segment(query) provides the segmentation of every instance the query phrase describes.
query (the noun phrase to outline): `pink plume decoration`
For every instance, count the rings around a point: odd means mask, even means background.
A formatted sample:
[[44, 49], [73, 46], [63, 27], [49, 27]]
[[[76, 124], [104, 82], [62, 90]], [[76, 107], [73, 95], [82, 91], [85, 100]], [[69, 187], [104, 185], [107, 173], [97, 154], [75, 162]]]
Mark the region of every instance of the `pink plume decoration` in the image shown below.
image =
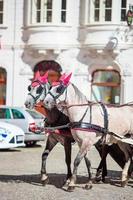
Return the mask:
[[41, 77], [39, 71], [37, 71], [34, 78], [32, 83], [32, 87], [35, 87], [40, 84], [37, 82], [33, 82], [36, 81], [37, 81], [37, 80], [41, 82], [43, 84], [48, 82], [48, 72], [47, 72], [42, 76]]
[[62, 81], [65, 86], [67, 86], [69, 84], [71, 76], [72, 76], [72, 73], [69, 74], [62, 78], [64, 79]]
[[43, 83], [47, 83], [48, 81], [48, 70], [44, 75], [39, 77], [40, 82]]

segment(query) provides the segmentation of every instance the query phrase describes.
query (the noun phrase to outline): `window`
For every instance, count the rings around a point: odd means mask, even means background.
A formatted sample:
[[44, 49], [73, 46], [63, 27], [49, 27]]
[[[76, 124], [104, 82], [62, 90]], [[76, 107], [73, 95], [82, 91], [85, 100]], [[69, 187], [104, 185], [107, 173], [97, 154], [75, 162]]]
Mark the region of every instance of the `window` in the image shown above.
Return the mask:
[[0, 108], [0, 119], [11, 119], [10, 110], [7, 108]]
[[36, 21], [39, 23], [41, 20], [41, 0], [38, 0], [36, 4]]
[[32, 0], [32, 17], [31, 21], [32, 25], [34, 23], [42, 23], [46, 22], [44, 23], [52, 22], [52, 6], [53, 0]]
[[61, 3], [62, 1], [61, 10], [61, 22], [64, 22], [62, 23], [66, 22], [66, 0], [62, 0]]
[[106, 0], [105, 3], [105, 21], [111, 21], [112, 11], [112, 0]]
[[0, 24], [3, 24], [3, 0], [0, 0]]
[[99, 21], [100, 19], [100, 0], [95, 0], [94, 14], [94, 19], [95, 21]]
[[48, 22], [52, 22], [52, 0], [47, 0], [46, 7], [45, 6], [44, 11], [46, 10], [46, 15], [45, 17], [45, 13], [44, 13], [45, 19], [44, 17], [44, 21]]
[[121, 0], [121, 21], [126, 21], [126, 9], [127, 1], [125, 0]]
[[5, 105], [6, 103], [6, 84], [7, 74], [5, 69], [1, 67], [0, 68], [0, 105]]
[[67, 4], [67, 0], [35, 0], [31, 0], [32, 4], [31, 5], [31, 24], [36, 24], [53, 23], [66, 23]]
[[11, 109], [12, 113], [14, 119], [24, 119], [25, 118], [23, 114], [19, 111], [15, 109]]
[[112, 19], [112, 0], [95, 0], [94, 3], [94, 21], [97, 22], [110, 22]]
[[120, 103], [120, 76], [118, 72], [114, 70], [96, 70], [92, 75], [92, 100], [99, 101], [101, 101], [105, 103], [118, 104]]

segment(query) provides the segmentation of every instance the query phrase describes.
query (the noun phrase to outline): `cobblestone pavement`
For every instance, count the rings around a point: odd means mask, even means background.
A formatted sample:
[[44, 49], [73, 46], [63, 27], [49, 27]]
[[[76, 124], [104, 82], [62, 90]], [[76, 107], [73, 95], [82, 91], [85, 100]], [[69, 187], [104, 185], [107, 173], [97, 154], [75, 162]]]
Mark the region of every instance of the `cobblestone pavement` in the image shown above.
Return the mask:
[[[33, 148], [18, 148], [11, 150], [1, 150], [0, 153], [0, 200], [69, 200], [102, 200], [106, 199], [111, 200], [133, 200], [133, 179], [130, 179], [128, 185], [124, 188], [120, 187], [119, 181], [121, 174], [121, 169], [108, 155], [108, 175], [106, 184], [101, 183], [97, 184], [93, 184], [93, 188], [91, 190], [87, 190], [83, 189], [84, 184], [87, 179], [87, 171], [83, 160], [78, 171], [78, 183], [76, 188], [74, 192], [69, 192], [65, 191], [62, 187], [66, 172], [66, 168], [64, 158], [64, 151], [62, 145], [58, 144], [50, 155], [47, 162], [47, 171], [49, 175], [50, 180], [48, 185], [44, 187], [40, 182], [40, 176], [41, 156], [45, 143], [38, 143], [40, 144]], [[100, 159], [98, 154], [94, 147], [88, 155], [91, 161], [92, 165], [92, 171], [94, 176]], [[76, 143], [73, 147], [72, 156], [72, 160], [73, 160], [78, 150]]]

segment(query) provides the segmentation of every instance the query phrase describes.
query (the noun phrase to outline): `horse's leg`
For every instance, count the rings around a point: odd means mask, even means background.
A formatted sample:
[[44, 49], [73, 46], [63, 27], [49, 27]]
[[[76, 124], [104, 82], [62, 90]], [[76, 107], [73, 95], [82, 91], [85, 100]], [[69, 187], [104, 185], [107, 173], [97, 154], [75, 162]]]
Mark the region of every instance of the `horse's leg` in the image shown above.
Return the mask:
[[47, 139], [46, 145], [44, 151], [42, 155], [42, 159], [41, 174], [41, 180], [43, 185], [46, 185], [47, 184], [49, 179], [48, 178], [47, 174], [46, 173], [46, 161], [48, 156], [51, 151], [55, 146], [58, 142], [52, 135], [53, 134], [50, 134]]
[[71, 175], [72, 177], [71, 166], [71, 146], [72, 148], [71, 143], [71, 138], [67, 138], [67, 136], [64, 141], [64, 145], [65, 155], [65, 161], [67, 165], [67, 175], [65, 185], [69, 185], [68, 184], [70, 181]]
[[[101, 160], [99, 166], [98, 166], [95, 180], [98, 181], [100, 181], [102, 179], [103, 182], [105, 182], [105, 176], [107, 176], [107, 167], [106, 158], [109, 152], [110, 147], [108, 145], [104, 144], [104, 146], [103, 144], [100, 151], [98, 150], [101, 157]], [[95, 146], [96, 148], [98, 147], [96, 146]]]
[[[80, 149], [74, 161], [73, 172], [70, 183], [68, 187], [68, 191], [72, 191], [76, 188], [75, 187], [76, 182], [77, 174], [78, 167], [82, 159], [86, 156], [87, 152], [92, 148], [90, 147], [94, 144], [93, 143], [90, 138], [87, 138], [81, 141], [83, 142], [81, 144], [80, 140], [78, 144]], [[86, 158], [86, 161], [88, 165], [88, 167], [90, 167], [90, 162], [89, 164]], [[91, 170], [89, 168], [87, 169]]]
[[77, 170], [79, 165], [81, 161], [85, 155], [86, 154], [80, 151], [82, 150], [80, 150], [77, 155], [74, 161], [74, 165], [73, 172], [69, 185], [67, 190], [71, 192], [72, 191], [76, 188], [75, 187], [77, 176]]
[[128, 178], [128, 173], [130, 165], [132, 161], [132, 153], [131, 149], [129, 145], [121, 142], [118, 142], [118, 144], [121, 150], [124, 152], [126, 161], [124, 167], [122, 171], [122, 179], [121, 186], [123, 187], [127, 184]]
[[85, 186], [85, 189], [91, 189], [92, 187], [92, 183], [91, 179], [92, 177], [90, 169], [91, 167], [91, 163], [87, 156], [87, 153], [84, 157], [87, 169], [88, 173], [88, 182]]

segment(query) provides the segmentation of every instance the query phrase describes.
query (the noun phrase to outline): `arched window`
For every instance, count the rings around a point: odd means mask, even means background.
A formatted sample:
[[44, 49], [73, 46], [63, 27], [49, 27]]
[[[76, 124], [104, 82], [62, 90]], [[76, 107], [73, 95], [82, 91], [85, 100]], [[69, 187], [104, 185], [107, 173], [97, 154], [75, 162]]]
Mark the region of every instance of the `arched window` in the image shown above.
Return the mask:
[[92, 92], [92, 100], [99, 101], [101, 101], [105, 103], [115, 104], [119, 104], [120, 102], [120, 75], [118, 71], [114, 70], [97, 70], [93, 72], [92, 77], [92, 88], [91, 86]]
[[0, 67], [0, 105], [2, 105], [6, 104], [6, 79], [7, 75], [5, 69], [4, 69]]

